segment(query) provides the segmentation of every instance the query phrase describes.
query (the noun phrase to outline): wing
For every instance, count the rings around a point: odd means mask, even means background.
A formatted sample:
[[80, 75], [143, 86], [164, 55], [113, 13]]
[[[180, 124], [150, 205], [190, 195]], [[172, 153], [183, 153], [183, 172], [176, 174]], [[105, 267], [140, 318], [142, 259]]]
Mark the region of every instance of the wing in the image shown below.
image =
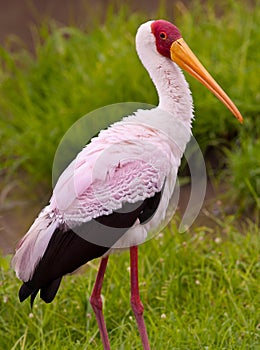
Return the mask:
[[[104, 131], [80, 152], [77, 157], [63, 173], [54, 189], [50, 204], [50, 208], [71, 228], [101, 216], [108, 215], [122, 207], [123, 203], [134, 203], [152, 197], [161, 190], [165, 179], [174, 165], [172, 154], [167, 137], [159, 137], [156, 131], [144, 125], [120, 125]], [[180, 166], [176, 162], [176, 169]]]
[[[109, 215], [103, 216], [80, 225], [81, 235], [63, 227], [57, 228], [53, 234], [46, 250], [43, 256], [37, 265], [31, 278], [21, 286], [19, 293], [20, 302], [31, 296], [31, 305], [40, 290], [40, 297], [47, 303], [51, 302], [54, 298], [59, 288], [62, 277], [66, 274], [73, 272], [82, 265], [93, 259], [104, 255], [110, 248], [138, 219], [141, 224], [144, 223], [153, 216], [159, 204], [161, 196], [161, 191], [152, 197], [134, 204], [124, 204], [122, 212], [114, 212]], [[94, 236], [104, 243], [99, 245], [91, 242]]]

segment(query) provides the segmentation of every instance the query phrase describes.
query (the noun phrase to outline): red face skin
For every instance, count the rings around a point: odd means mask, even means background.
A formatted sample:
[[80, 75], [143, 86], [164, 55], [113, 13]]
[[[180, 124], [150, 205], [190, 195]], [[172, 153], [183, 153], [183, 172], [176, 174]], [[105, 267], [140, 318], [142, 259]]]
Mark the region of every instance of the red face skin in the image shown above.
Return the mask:
[[171, 58], [170, 52], [170, 48], [173, 42], [181, 38], [182, 36], [178, 28], [171, 23], [167, 21], [163, 20], [155, 20], [151, 25], [152, 32], [154, 35], [156, 39], [156, 43], [157, 49], [159, 53], [166, 57]]

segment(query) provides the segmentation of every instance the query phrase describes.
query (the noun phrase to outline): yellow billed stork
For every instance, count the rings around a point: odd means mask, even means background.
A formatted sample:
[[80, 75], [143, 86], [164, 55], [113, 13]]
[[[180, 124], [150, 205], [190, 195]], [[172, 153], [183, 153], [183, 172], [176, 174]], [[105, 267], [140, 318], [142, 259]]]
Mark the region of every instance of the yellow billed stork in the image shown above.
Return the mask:
[[231, 100], [205, 69], [186, 44], [178, 28], [166, 20], [156, 20], [144, 23], [139, 28], [136, 35], [136, 49], [141, 61], [148, 72], [157, 90], [159, 97], [159, 106], [150, 110], [139, 110], [108, 127], [91, 140], [64, 171], [58, 180], [49, 203], [40, 213], [27, 233], [19, 243], [12, 261], [12, 265], [17, 275], [23, 282], [19, 292], [20, 302], [30, 297], [32, 305], [37, 293], [47, 304], [54, 299], [63, 276], [74, 271], [82, 265], [93, 259], [101, 257], [101, 262], [90, 300], [96, 316], [104, 348], [110, 349], [108, 335], [102, 311], [101, 289], [109, 255], [116, 249], [129, 247], [130, 251], [131, 304], [138, 326], [144, 350], [150, 349], [143, 314], [144, 309], [140, 299], [138, 283], [138, 245], [144, 242], [149, 232], [165, 219], [170, 199], [174, 190], [178, 168], [187, 143], [190, 139], [193, 116], [193, 108], [191, 92], [180, 68], [184, 69], [203, 84], [225, 104], [241, 123], [243, 118]]

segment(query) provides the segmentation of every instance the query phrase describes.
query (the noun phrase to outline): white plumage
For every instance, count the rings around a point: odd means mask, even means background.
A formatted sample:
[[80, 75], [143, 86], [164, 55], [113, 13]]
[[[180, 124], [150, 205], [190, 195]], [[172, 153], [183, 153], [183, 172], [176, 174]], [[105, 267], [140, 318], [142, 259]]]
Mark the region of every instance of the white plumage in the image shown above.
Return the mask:
[[[65, 224], [69, 227], [75, 229], [81, 223], [103, 215], [107, 215], [121, 208], [123, 202], [133, 203], [152, 196], [161, 190], [166, 178], [162, 200], [154, 217], [145, 225], [136, 225], [115, 244], [114, 248], [127, 248], [134, 244], [140, 244], [145, 240], [148, 232], [157, 228], [165, 218], [169, 201], [173, 192], [180, 160], [190, 137], [190, 129], [186, 129], [183, 122], [176, 120], [174, 116], [158, 108], [151, 110], [139, 110], [133, 115], [125, 118], [121, 121], [104, 130], [85, 147], [63, 173], [56, 184], [50, 203], [39, 216], [24, 238], [13, 259], [13, 263], [18, 277], [24, 281], [28, 281], [32, 275], [36, 265], [44, 254], [52, 234], [58, 225]], [[168, 118], [172, 118], [170, 124]]]
[[25, 282], [29, 280], [32, 276], [38, 263], [45, 252], [52, 235], [59, 224], [59, 220], [53, 215], [49, 209], [49, 206], [46, 206], [39, 215], [36, 219], [32, 225], [29, 230], [19, 243], [16, 249], [16, 253], [12, 260], [12, 265], [16, 272], [18, 278]]

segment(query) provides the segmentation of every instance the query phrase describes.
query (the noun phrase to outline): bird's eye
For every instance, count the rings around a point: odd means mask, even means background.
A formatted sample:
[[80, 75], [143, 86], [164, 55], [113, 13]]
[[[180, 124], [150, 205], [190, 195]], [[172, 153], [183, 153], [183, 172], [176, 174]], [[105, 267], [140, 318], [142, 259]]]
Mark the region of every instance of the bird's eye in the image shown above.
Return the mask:
[[161, 39], [165, 40], [167, 38], [167, 34], [165, 32], [161, 32], [159, 35]]

